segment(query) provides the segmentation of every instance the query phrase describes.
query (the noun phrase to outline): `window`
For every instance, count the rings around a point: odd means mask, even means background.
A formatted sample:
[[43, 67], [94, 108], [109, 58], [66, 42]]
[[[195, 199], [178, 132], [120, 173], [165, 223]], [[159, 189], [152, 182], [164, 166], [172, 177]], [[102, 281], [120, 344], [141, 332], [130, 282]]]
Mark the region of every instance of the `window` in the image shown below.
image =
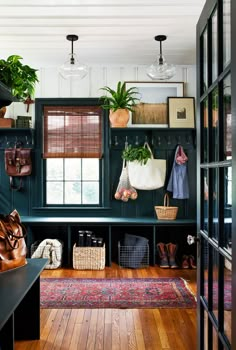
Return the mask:
[[40, 147], [42, 156], [39, 165], [41, 171], [37, 181], [43, 185], [43, 190], [36, 199], [38, 206], [47, 208], [60, 207], [81, 208], [85, 207], [104, 208], [109, 202], [109, 190], [106, 185], [108, 181], [103, 174], [108, 174], [108, 149], [107, 145], [108, 135], [108, 118], [104, 118], [105, 111], [100, 106], [99, 99], [95, 98], [71, 99], [57, 99], [36, 99], [36, 127], [38, 135], [42, 134]]
[[99, 159], [93, 158], [82, 159], [72, 158], [52, 158], [46, 160], [46, 204], [69, 205], [71, 204], [76, 205], [98, 205], [100, 202], [99, 194], [100, 176], [100, 164]]

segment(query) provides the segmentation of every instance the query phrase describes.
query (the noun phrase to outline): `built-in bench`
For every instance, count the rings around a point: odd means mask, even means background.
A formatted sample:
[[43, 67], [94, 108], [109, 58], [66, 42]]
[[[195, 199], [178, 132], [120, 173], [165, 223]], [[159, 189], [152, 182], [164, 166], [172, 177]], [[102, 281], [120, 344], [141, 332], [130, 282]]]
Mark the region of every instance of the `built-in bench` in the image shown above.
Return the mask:
[[150, 257], [150, 264], [156, 265], [156, 243], [167, 240], [175, 243], [179, 243], [179, 255], [187, 253], [186, 249], [193, 249], [188, 247], [186, 239], [188, 234], [196, 234], [196, 220], [158, 220], [154, 218], [130, 218], [108, 217], [50, 217], [22, 216], [22, 222], [26, 225], [28, 233], [27, 238], [27, 243], [28, 249], [37, 240], [42, 240], [46, 238], [55, 238], [60, 239], [64, 242], [63, 265], [70, 267], [72, 266], [72, 256], [73, 246], [78, 238], [78, 230], [92, 230], [97, 237], [102, 237], [106, 244], [106, 265], [111, 267], [111, 262], [117, 259], [118, 242], [122, 239], [125, 233], [129, 233], [144, 236], [149, 239]]

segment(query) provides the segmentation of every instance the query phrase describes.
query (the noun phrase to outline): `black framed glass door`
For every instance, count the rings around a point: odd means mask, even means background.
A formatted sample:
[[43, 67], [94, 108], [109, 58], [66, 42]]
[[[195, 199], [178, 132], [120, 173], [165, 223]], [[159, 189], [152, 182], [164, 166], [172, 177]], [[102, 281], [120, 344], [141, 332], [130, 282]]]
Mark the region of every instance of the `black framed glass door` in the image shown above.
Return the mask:
[[198, 265], [198, 350], [235, 349], [232, 333], [233, 326], [232, 309], [233, 302], [232, 297], [232, 273], [233, 219], [233, 193], [234, 183], [232, 174], [233, 164], [233, 131], [232, 94], [231, 45], [231, 11], [231, 0], [207, 0], [197, 26], [197, 90], [198, 116], [197, 120], [198, 136], [198, 185], [200, 189], [198, 197], [198, 230], [199, 234]]

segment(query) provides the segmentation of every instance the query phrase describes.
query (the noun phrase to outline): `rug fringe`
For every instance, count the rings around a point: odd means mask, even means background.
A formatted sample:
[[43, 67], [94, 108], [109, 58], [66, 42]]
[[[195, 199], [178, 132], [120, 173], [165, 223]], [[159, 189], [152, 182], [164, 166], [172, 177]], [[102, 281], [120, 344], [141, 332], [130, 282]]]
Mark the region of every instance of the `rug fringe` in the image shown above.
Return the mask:
[[194, 297], [195, 301], [197, 301], [197, 297], [196, 296], [194, 292], [193, 294], [193, 292], [188, 284], [188, 281], [181, 277], [179, 278], [184, 282], [186, 287], [193, 297]]

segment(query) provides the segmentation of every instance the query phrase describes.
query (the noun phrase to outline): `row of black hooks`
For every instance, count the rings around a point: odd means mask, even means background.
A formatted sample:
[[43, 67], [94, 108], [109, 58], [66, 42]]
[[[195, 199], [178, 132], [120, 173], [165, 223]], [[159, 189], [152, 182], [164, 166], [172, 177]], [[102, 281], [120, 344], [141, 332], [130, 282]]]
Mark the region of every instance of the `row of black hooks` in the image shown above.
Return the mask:
[[27, 135], [25, 136], [19, 137], [17, 136], [13, 137], [3, 136], [5, 137], [0, 137], [0, 147], [1, 149], [17, 147], [32, 147], [34, 144], [33, 138]]
[[163, 144], [168, 145], [185, 144], [189, 145], [193, 143], [192, 136], [189, 134], [187, 134], [182, 136], [178, 135], [159, 136], [153, 137], [153, 136], [149, 138], [147, 135], [145, 137], [141, 137], [137, 135], [133, 136], [120, 136], [114, 135], [114, 136], [111, 140], [111, 146], [113, 146], [117, 147], [122, 146], [125, 144], [130, 144], [138, 146], [144, 143], [144, 142], [148, 142], [151, 145], [156, 145], [160, 146]]

